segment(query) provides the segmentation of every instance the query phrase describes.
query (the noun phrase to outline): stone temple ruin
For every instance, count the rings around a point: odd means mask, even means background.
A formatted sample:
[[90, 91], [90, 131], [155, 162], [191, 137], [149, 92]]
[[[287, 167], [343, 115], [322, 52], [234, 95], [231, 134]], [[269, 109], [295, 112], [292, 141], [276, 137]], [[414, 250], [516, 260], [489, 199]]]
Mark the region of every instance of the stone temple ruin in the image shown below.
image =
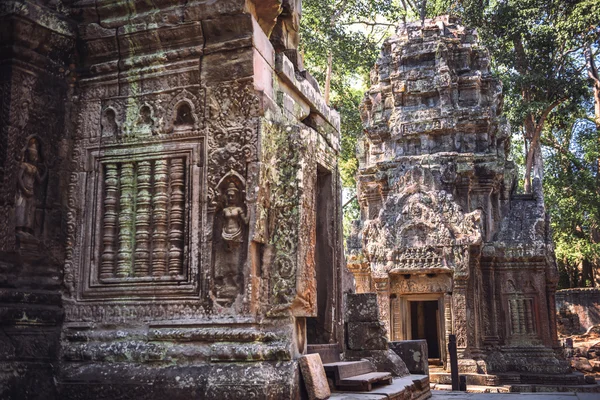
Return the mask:
[[484, 374], [514, 372], [513, 381], [519, 382], [519, 373], [560, 374], [568, 371], [566, 363], [556, 357], [554, 350], [558, 347], [554, 301], [557, 273], [539, 181], [533, 195], [514, 194], [515, 166], [507, 157], [509, 130], [502, 118], [501, 82], [490, 74], [488, 52], [478, 44], [476, 34], [447, 17], [405, 27], [387, 41], [371, 74], [371, 88], [365, 96], [361, 110], [365, 132], [361, 147], [358, 186], [361, 217], [348, 244], [348, 266], [354, 275], [358, 292], [377, 292], [383, 322], [387, 325], [391, 340], [427, 339], [430, 359], [439, 359], [447, 366], [447, 344], [450, 333], [457, 336], [460, 372]]
[[[292, 399], [304, 396], [298, 358], [314, 352], [335, 389], [368, 390], [376, 383], [392, 383], [381, 390], [392, 398], [428, 398], [429, 378], [423, 342], [397, 342], [406, 339], [427, 339], [430, 357], [445, 361], [447, 335], [457, 334], [462, 372], [566, 372], [566, 365], [553, 355], [557, 343], [553, 304], [556, 275], [541, 196], [513, 196], [514, 167], [505, 159], [509, 133], [501, 121], [500, 84], [489, 74], [487, 54], [472, 33], [447, 18], [408, 28], [386, 43], [362, 109], [366, 128], [359, 180], [363, 222], [350, 242], [349, 265], [357, 284], [343, 264], [339, 168], [339, 115], [324, 103], [317, 83], [304, 68], [297, 47], [301, 0], [162, 0], [151, 2], [115, 0], [6, 0], [0, 8], [0, 180], [0, 397], [4, 399]], [[301, 371], [315, 372], [310, 362]]]

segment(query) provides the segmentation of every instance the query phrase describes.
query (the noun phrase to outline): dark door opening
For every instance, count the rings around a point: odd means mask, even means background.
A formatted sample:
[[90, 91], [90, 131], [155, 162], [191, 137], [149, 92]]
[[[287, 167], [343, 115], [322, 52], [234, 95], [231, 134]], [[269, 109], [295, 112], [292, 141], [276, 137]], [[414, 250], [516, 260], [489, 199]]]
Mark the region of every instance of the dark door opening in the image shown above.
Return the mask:
[[315, 198], [316, 222], [315, 262], [317, 289], [317, 307], [318, 313], [316, 317], [306, 319], [307, 329], [307, 344], [328, 344], [334, 337], [334, 324], [332, 312], [334, 303], [334, 221], [332, 173], [319, 165], [317, 172], [317, 180]]
[[424, 339], [427, 341], [428, 349], [428, 357], [431, 359], [438, 359], [441, 357], [440, 352], [438, 330], [438, 301], [410, 301], [411, 317], [411, 335], [412, 339]]

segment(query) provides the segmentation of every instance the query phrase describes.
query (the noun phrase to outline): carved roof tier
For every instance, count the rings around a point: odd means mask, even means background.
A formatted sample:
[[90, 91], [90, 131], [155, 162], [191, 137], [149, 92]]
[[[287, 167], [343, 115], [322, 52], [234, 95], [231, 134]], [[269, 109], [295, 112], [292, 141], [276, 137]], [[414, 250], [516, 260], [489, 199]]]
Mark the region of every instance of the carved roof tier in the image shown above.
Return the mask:
[[400, 157], [451, 152], [468, 154], [477, 153], [498, 154], [504, 156], [507, 131], [499, 117], [502, 105], [501, 82], [489, 73], [489, 56], [486, 49], [478, 45], [474, 30], [457, 25], [452, 18], [444, 17], [426, 21], [422, 28], [420, 24], [410, 24], [400, 27], [397, 34], [385, 43], [380, 57], [371, 73], [371, 87], [366, 94], [361, 107], [361, 115], [365, 131], [364, 166], [375, 165]]

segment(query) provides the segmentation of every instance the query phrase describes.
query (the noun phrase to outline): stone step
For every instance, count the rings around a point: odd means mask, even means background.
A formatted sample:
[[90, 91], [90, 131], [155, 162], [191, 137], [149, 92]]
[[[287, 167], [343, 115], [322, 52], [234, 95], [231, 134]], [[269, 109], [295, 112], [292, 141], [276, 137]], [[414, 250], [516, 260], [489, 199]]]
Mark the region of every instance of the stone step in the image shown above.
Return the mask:
[[425, 400], [431, 398], [428, 375], [409, 375], [401, 378], [393, 378], [391, 385], [379, 385], [374, 387], [371, 391], [337, 392], [332, 392], [330, 399], [333, 400], [404, 400], [408, 399], [413, 400]]
[[[467, 374], [463, 373], [459, 375], [466, 376], [466, 381], [467, 385], [486, 386], [495, 386], [500, 385], [500, 380], [497, 375], [479, 374]], [[436, 383], [446, 385], [451, 385], [451, 373], [441, 370], [436, 369], [430, 369], [430, 379], [432, 383]]]
[[393, 379], [391, 373], [385, 372], [371, 372], [369, 373], [355, 376], [343, 379], [336, 383], [336, 388], [340, 390], [366, 391], [370, 391], [373, 389], [373, 385], [379, 384], [388, 385], [392, 383]]
[[[467, 385], [467, 393], [510, 393], [510, 386], [494, 386], [472, 385]], [[431, 383], [430, 386], [431, 390], [452, 391], [452, 384]]]
[[573, 372], [569, 374], [550, 374], [528, 373], [524, 372], [516, 373], [512, 373], [497, 373], [500, 384], [527, 384], [552, 385], [550, 386], [559, 385], [583, 385], [586, 383], [584, 374], [579, 372]]
[[339, 344], [336, 343], [332, 344], [307, 344], [307, 354], [312, 354], [317, 353], [320, 355], [322, 363], [325, 364], [339, 362], [340, 360], [340, 349]]
[[327, 375], [333, 378], [336, 383], [343, 379], [365, 374], [376, 371], [375, 366], [370, 362], [366, 360], [362, 360], [356, 361], [339, 362], [324, 364], [324, 368]]

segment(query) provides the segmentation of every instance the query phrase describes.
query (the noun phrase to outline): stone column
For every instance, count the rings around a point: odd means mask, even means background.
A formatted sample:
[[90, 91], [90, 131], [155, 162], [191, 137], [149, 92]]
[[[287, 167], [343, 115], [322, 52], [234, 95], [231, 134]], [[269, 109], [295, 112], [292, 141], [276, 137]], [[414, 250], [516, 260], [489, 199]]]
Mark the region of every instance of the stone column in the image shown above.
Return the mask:
[[389, 312], [390, 306], [389, 300], [390, 292], [389, 277], [373, 277], [373, 283], [375, 291], [377, 295], [378, 304], [380, 315], [380, 319], [384, 324], [387, 331], [388, 337], [388, 341], [389, 339], [391, 330], [390, 329], [390, 316]]
[[467, 348], [468, 342], [468, 337], [467, 328], [468, 324], [467, 319], [467, 281], [462, 279], [455, 279], [452, 297], [453, 321], [452, 320], [453, 331], [457, 338], [457, 347], [459, 351]]
[[453, 318], [452, 314], [453, 306], [453, 301], [452, 294], [445, 294], [443, 298], [444, 306], [444, 323], [445, 329], [444, 336], [444, 340], [442, 344], [444, 346], [444, 350], [446, 357], [445, 364], [449, 369], [449, 362], [447, 348], [447, 344], [449, 341], [449, 337], [453, 332]]
[[548, 311], [550, 330], [551, 334], [552, 348], [556, 349], [560, 348], [560, 344], [558, 339], [558, 335], [556, 326], [556, 298], [555, 296], [556, 292], [556, 288], [555, 284], [551, 284], [546, 286], [546, 292], [548, 304]]

